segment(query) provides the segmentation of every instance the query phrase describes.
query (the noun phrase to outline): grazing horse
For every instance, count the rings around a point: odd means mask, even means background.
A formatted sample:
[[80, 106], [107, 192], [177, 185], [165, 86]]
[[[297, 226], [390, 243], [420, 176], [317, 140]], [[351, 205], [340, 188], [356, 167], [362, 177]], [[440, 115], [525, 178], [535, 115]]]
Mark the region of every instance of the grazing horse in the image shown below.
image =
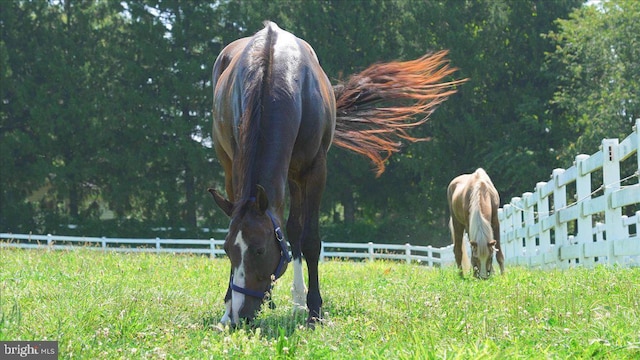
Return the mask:
[[[236, 40], [224, 48], [216, 60], [213, 70], [213, 139], [215, 151], [225, 173], [225, 187], [227, 198], [214, 189], [209, 189], [216, 203], [231, 220], [224, 247], [231, 263], [230, 279], [225, 298], [226, 310], [220, 322], [236, 324], [243, 320], [252, 321], [265, 299], [270, 299], [272, 283], [283, 274], [290, 259], [283, 231], [286, 189], [288, 184], [290, 202], [286, 231], [293, 257], [294, 278], [292, 292], [295, 305], [309, 308], [307, 324], [312, 327], [321, 317], [322, 300], [319, 288], [318, 267], [321, 245], [319, 233], [319, 208], [327, 173], [326, 165], [327, 153], [332, 143], [367, 156], [378, 166], [378, 174], [383, 172], [385, 159], [400, 148], [399, 138], [411, 141], [423, 140], [408, 135], [405, 129], [421, 124], [440, 102], [456, 91], [453, 87], [465, 80], [441, 81], [455, 71], [444, 58], [446, 51], [411, 61], [375, 65], [334, 88], [320, 66], [316, 54], [308, 43], [281, 29], [275, 23], [266, 22], [265, 27], [253, 36]], [[302, 275], [302, 255], [306, 259], [308, 271], [308, 291]], [[385, 106], [396, 99], [406, 105]], [[418, 115], [424, 115], [420, 121], [413, 118]]]
[[463, 242], [463, 235], [466, 230], [472, 250], [471, 263], [475, 276], [482, 279], [486, 279], [493, 273], [492, 262], [494, 251], [502, 274], [504, 271], [504, 256], [500, 246], [500, 237], [499, 220], [497, 216], [497, 211], [499, 207], [499, 195], [490, 178], [483, 169], [479, 168], [472, 174], [463, 174], [452, 180], [448, 187], [447, 193], [450, 212], [450, 220], [449, 225], [453, 241], [455, 258], [462, 275], [464, 262], [469, 262]]

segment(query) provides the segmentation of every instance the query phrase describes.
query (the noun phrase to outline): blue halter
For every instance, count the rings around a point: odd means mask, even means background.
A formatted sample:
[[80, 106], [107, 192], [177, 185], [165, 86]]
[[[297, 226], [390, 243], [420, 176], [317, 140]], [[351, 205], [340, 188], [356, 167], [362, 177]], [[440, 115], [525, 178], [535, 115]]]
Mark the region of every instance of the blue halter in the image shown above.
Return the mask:
[[[267, 212], [271, 220], [274, 230], [276, 240], [279, 245], [281, 250], [279, 263], [273, 275], [276, 280], [281, 277], [283, 268], [285, 264], [291, 262], [291, 257], [289, 253], [285, 239], [281, 229], [277, 224], [274, 217], [268, 209]], [[250, 296], [261, 299], [265, 297], [265, 292], [261, 292], [252, 290], [238, 286], [233, 283], [233, 274], [231, 274], [230, 281], [229, 285], [232, 290]], [[272, 284], [269, 290], [271, 290]]]

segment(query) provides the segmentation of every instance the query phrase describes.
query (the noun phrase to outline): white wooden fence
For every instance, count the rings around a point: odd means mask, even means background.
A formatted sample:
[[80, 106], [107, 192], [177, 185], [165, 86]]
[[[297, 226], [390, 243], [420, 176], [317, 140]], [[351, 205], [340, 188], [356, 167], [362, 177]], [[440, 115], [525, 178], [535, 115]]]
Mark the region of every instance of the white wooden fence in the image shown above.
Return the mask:
[[[640, 266], [640, 185], [638, 181], [640, 170], [640, 118], [633, 128], [633, 133], [621, 142], [616, 139], [603, 139], [601, 150], [592, 155], [578, 155], [573, 166], [567, 169], [554, 169], [550, 182], [538, 182], [534, 192], [528, 192], [514, 198], [499, 210], [502, 246], [507, 263], [540, 268], [565, 268], [578, 265], [591, 266], [600, 263]], [[163, 239], [134, 239], [40, 235], [0, 234], [0, 249], [9, 247], [50, 249], [57, 250], [85, 249], [122, 252], [186, 253], [205, 254], [214, 257], [224, 255], [223, 240]], [[386, 259], [420, 263], [430, 266], [444, 266], [454, 264], [452, 246], [437, 248], [429, 246], [323, 242], [321, 252], [321, 260], [332, 259]], [[621, 169], [633, 169], [621, 178]]]
[[[515, 197], [499, 211], [501, 227], [501, 242], [507, 263], [540, 268], [565, 268], [578, 265], [591, 266], [600, 263], [640, 266], [640, 185], [638, 181], [640, 166], [640, 120], [638, 118], [631, 134], [621, 142], [616, 139], [604, 139], [600, 150], [592, 155], [578, 155], [573, 166], [567, 169], [554, 169], [549, 182], [538, 182], [534, 192], [526, 192], [520, 197]], [[621, 168], [626, 170], [621, 177]]]
[[[210, 239], [206, 240], [184, 239], [137, 239], [90, 237], [80, 237], [49, 235], [16, 234], [0, 233], [0, 249], [7, 248], [43, 249], [58, 250], [73, 250], [80, 249], [121, 252], [183, 253], [200, 254], [212, 256], [226, 256], [223, 248], [224, 240]], [[414, 262], [430, 266], [445, 266], [454, 263], [452, 246], [436, 248], [430, 246], [398, 245], [391, 244], [323, 242], [321, 250], [321, 260], [332, 259], [366, 259], [371, 260], [380, 259], [405, 261], [409, 263]]]

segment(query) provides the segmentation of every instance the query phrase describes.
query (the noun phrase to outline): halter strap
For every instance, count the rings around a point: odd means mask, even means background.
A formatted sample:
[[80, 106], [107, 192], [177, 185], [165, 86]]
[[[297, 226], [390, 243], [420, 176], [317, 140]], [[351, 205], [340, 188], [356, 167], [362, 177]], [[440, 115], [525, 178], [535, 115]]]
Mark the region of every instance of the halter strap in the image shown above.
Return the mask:
[[[279, 245], [281, 250], [279, 263], [273, 274], [273, 275], [276, 280], [280, 278], [282, 274], [282, 270], [285, 264], [290, 262], [291, 258], [287, 246], [281, 227], [277, 225], [275, 218], [269, 210], [266, 211], [270, 218], [274, 229], [275, 238]], [[266, 292], [261, 292], [245, 288], [238, 286], [233, 283], [233, 275], [231, 273], [229, 285], [232, 290], [250, 296], [261, 299], [263, 299]], [[273, 284], [271, 284], [269, 289], [267, 292], [271, 291]]]

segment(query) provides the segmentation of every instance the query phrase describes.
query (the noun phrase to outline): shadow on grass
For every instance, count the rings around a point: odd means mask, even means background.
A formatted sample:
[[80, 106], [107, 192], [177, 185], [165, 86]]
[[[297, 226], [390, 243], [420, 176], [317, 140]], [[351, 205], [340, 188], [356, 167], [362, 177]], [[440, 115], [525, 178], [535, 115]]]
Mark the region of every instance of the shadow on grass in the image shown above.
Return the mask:
[[207, 316], [201, 319], [201, 323], [204, 329], [228, 332], [234, 332], [243, 330], [248, 333], [255, 333], [259, 327], [261, 336], [271, 340], [279, 339], [283, 336], [288, 337], [297, 331], [301, 331], [309, 330], [306, 324], [306, 319], [307, 315], [306, 311], [296, 311], [293, 315], [290, 309], [286, 313], [276, 312], [269, 310], [263, 310], [252, 323], [242, 323], [234, 326], [222, 325], [219, 321], [222, 315], [215, 315]]

